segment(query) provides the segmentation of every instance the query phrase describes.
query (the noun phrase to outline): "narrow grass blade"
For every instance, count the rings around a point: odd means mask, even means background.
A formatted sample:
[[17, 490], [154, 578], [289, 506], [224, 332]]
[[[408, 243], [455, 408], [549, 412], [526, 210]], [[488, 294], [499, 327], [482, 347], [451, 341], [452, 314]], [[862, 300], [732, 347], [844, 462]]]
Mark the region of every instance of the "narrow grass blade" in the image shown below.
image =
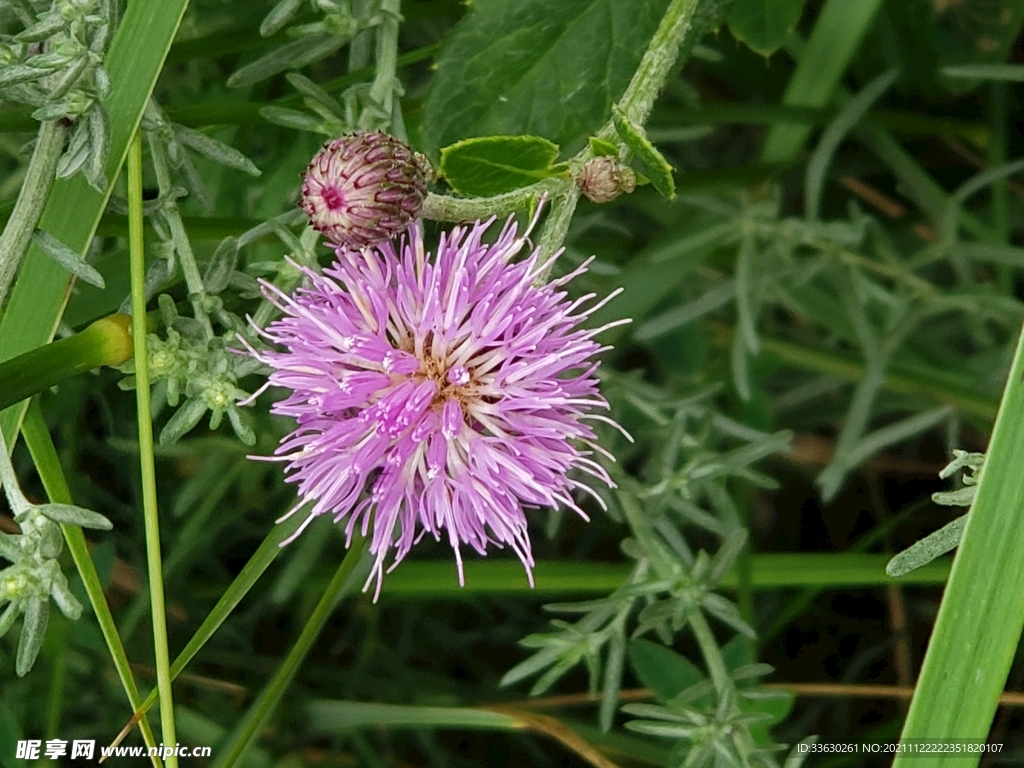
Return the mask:
[[[189, 0], [163, 0], [157, 3], [133, 2], [128, 5], [104, 62], [114, 86], [105, 105], [111, 117], [110, 147], [104, 175], [112, 184], [124, 161], [130, 139], [138, 123]], [[46, 343], [52, 339], [67, 299], [71, 276], [34, 244], [28, 251], [7, 307], [0, 319], [0, 362]], [[54, 183], [38, 228], [47, 232], [78, 254], [83, 254], [90, 243], [109, 195], [110, 186], [104, 195], [93, 189], [82, 175], [59, 180]], [[13, 438], [24, 414], [24, 404], [0, 414], [0, 426], [9, 440]]]
[[[1024, 626], [1024, 572], [1019, 565], [1024, 559], [1024, 527], [1019, 524], [1024, 501], [1024, 476], [1019, 469], [1024, 463], [1024, 335], [1020, 337], [986, 456], [977, 493], [955, 559], [901, 738], [929, 738], [986, 739]], [[931, 758], [920, 761], [898, 755], [893, 768], [976, 765], [980, 754], [966, 758]]]
[[[88, 550], [88, 546], [81, 527], [61, 524], [62, 531], [79, 573], [114, 664], [133, 710], [139, 708], [140, 696], [127, 656], [105, 597], [100, 579]], [[74, 503], [38, 401], [33, 401], [27, 412], [23, 428], [24, 439], [48, 496], [52, 502], [68, 504]], [[140, 726], [146, 745], [151, 748], [157, 743], [147, 718], [143, 717]], [[153, 764], [159, 768], [160, 760], [154, 757]]]
[[[828, 0], [819, 13], [813, 30], [794, 73], [787, 86], [783, 101], [787, 106], [822, 107], [827, 105], [881, 5], [881, 0], [862, 0], [856, 3], [845, 0]], [[790, 163], [798, 156], [812, 129], [807, 124], [783, 124], [773, 126], [766, 137], [761, 153], [761, 161], [765, 163]]]
[[892, 69], [876, 78], [866, 86], [846, 105], [824, 131], [808, 163], [805, 175], [805, 214], [808, 220], [816, 220], [819, 214], [821, 197], [826, 175], [833, 156], [846, 136], [863, 117], [872, 105], [894, 82], [898, 74], [898, 70]]

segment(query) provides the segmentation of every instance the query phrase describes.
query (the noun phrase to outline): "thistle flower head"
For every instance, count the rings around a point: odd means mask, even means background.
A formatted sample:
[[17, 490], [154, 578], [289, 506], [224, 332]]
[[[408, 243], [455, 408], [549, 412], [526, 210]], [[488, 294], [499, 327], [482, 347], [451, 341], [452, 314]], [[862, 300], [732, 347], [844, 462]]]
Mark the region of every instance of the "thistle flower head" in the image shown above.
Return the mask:
[[313, 158], [306, 170], [302, 187], [300, 205], [310, 219], [311, 225], [337, 246], [358, 248], [383, 242], [403, 232], [420, 211], [432, 172], [428, 161], [402, 142], [384, 133], [361, 131], [346, 135], [325, 144]]
[[598, 156], [587, 161], [581, 170], [577, 180], [584, 195], [594, 203], [607, 203], [614, 199], [624, 192], [631, 193], [635, 188], [636, 177], [632, 169], [624, 165], [616, 158], [608, 156]]
[[537, 251], [514, 263], [525, 242], [511, 218], [493, 244], [482, 239], [493, 220], [442, 234], [435, 257], [426, 253], [419, 224], [410, 228], [407, 241], [359, 250], [338, 249], [338, 260], [321, 275], [306, 269], [307, 285], [290, 297], [265, 284], [264, 291], [285, 315], [262, 332], [280, 351], [253, 353], [273, 368], [267, 383], [291, 390], [272, 410], [295, 419], [298, 427], [282, 441], [274, 458], [286, 462], [287, 480], [296, 483], [303, 503], [312, 502], [308, 521], [325, 513], [344, 523], [349, 541], [358, 525], [365, 536], [372, 526], [370, 550], [376, 559], [366, 586], [376, 578], [378, 595], [386, 558], [393, 550], [393, 568], [425, 533], [447, 538], [455, 553], [461, 585], [463, 576], [460, 546], [467, 545], [483, 555], [489, 545], [509, 546], [523, 562], [532, 585], [532, 557], [525, 510], [562, 505], [586, 517], [573, 497], [574, 490], [589, 490], [576, 470], [611, 486], [607, 472], [592, 456], [599, 451], [590, 421], [610, 419], [592, 411], [608, 407], [597, 388], [595, 355], [603, 349], [593, 338], [601, 329], [582, 329], [579, 324], [604, 302], [580, 309], [593, 295], [569, 301], [563, 286], [587, 267], [540, 287], [533, 282], [543, 268]]

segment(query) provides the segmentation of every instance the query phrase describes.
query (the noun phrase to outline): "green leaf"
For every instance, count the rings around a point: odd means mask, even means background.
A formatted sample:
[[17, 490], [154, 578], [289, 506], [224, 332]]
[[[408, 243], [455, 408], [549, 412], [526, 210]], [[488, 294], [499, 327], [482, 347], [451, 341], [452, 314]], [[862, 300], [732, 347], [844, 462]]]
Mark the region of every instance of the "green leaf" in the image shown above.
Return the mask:
[[74, 251], [66, 246], [59, 240], [48, 233], [40, 230], [33, 235], [33, 242], [45, 253], [69, 272], [89, 284], [101, 289], [106, 287], [102, 276], [96, 269], [86, 262]]
[[300, 68], [316, 62], [332, 54], [347, 42], [346, 38], [325, 34], [319, 34], [300, 38], [275, 49], [258, 59], [242, 67], [228, 78], [227, 85], [233, 89], [254, 84], [286, 70]]
[[659, 701], [664, 702], [674, 698], [681, 692], [704, 680], [704, 676], [698, 668], [686, 658], [659, 644], [642, 639], [630, 641], [628, 653], [633, 670], [644, 685], [652, 690]]
[[556, 174], [559, 170], [552, 167], [559, 151], [558, 146], [543, 138], [532, 136], [493, 136], [464, 140], [441, 150], [441, 173], [456, 192], [469, 196], [492, 196], [520, 188]]
[[597, 138], [592, 136], [588, 140], [591, 152], [595, 157], [600, 156], [618, 156], [618, 147], [612, 142]]
[[651, 182], [657, 191], [670, 200], [675, 198], [675, 187], [672, 172], [672, 167], [647, 138], [642, 128], [633, 124], [620, 110], [616, 109], [612, 112], [616, 131], [621, 139], [636, 155], [644, 164]]
[[782, 46], [800, 19], [805, 0], [734, 0], [727, 18], [730, 30], [735, 37], [759, 54], [769, 56]]
[[666, 0], [494, 0], [474, 5], [446, 41], [437, 61], [437, 71], [424, 113], [424, 143], [430, 151], [473, 136], [531, 134], [545, 137], [564, 147], [596, 131], [605, 122], [612, 106], [625, 90], [667, 6]]
[[90, 510], [74, 505], [54, 502], [40, 505], [38, 509], [42, 514], [53, 522], [89, 528], [104, 530], [112, 530], [112, 524], [105, 516]]

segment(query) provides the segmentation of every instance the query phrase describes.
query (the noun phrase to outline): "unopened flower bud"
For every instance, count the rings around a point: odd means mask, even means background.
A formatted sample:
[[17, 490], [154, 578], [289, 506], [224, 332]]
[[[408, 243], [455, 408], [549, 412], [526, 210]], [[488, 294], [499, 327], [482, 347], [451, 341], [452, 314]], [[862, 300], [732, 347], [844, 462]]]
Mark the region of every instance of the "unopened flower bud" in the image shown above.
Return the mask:
[[599, 156], [586, 161], [577, 179], [583, 194], [594, 203], [607, 203], [614, 199], [624, 192], [628, 194], [634, 190], [636, 181], [634, 172], [628, 167], [620, 163], [616, 158], [608, 156]]
[[312, 160], [305, 173], [300, 204], [314, 227], [336, 246], [359, 248], [383, 242], [403, 232], [418, 215], [423, 204], [432, 170], [426, 158], [395, 138], [381, 132], [360, 132], [347, 135], [325, 144]]

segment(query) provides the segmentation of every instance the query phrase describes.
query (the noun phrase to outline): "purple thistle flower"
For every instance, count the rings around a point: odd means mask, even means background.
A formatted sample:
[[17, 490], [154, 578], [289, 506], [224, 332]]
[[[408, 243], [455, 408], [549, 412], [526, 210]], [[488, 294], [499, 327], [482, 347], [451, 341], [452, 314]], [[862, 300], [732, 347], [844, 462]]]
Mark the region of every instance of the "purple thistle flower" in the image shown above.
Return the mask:
[[357, 248], [382, 242], [402, 233], [419, 213], [427, 193], [427, 184], [433, 171], [426, 158], [395, 138], [381, 132], [358, 131], [324, 144], [311, 161], [305, 172], [299, 204], [310, 219], [311, 225], [336, 246]]
[[602, 329], [580, 329], [580, 323], [615, 294], [585, 310], [579, 309], [593, 294], [571, 302], [562, 287], [588, 266], [541, 286], [533, 282], [544, 269], [537, 250], [519, 262], [512, 261], [526, 243], [511, 217], [494, 244], [481, 241], [493, 220], [442, 234], [435, 258], [425, 252], [421, 228], [416, 223], [398, 247], [389, 241], [375, 248], [337, 250], [338, 260], [321, 275], [305, 268], [308, 283], [291, 297], [264, 282], [265, 295], [285, 314], [261, 334], [284, 351], [251, 352], [273, 368], [267, 384], [292, 390], [272, 411], [295, 418], [299, 426], [281, 442], [273, 458], [287, 462], [288, 481], [296, 483], [303, 503], [315, 502], [305, 524], [325, 512], [345, 523], [349, 545], [357, 524], [365, 536], [372, 525], [371, 551], [376, 559], [366, 586], [376, 577], [379, 596], [387, 553], [394, 549], [393, 569], [425, 533], [447, 536], [456, 556], [460, 585], [465, 583], [460, 548], [464, 543], [484, 556], [488, 544], [511, 547], [525, 566], [531, 586], [533, 561], [524, 510], [562, 505], [587, 518], [571, 494], [577, 489], [595, 493], [572, 474], [577, 469], [613, 487], [606, 470], [592, 458], [595, 451], [611, 458], [596, 442], [589, 420], [612, 421], [591, 411], [609, 407], [598, 391], [594, 356], [605, 349], [593, 339]]

